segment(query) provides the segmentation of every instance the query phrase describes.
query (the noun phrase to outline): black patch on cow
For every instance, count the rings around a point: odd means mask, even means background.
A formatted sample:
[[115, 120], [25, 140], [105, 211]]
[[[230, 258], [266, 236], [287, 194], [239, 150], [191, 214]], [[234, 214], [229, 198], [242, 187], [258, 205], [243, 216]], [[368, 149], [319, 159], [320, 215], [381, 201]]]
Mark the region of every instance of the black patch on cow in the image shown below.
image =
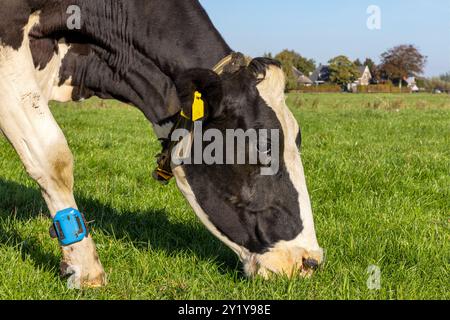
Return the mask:
[[296, 144], [299, 149], [301, 149], [302, 143], [302, 133], [300, 128], [296, 138]]
[[53, 17], [61, 22], [61, 13], [66, 11], [70, 0], [4, 0], [1, 2], [0, 19], [0, 44], [12, 47], [13, 49], [17, 50], [21, 47], [24, 38], [23, 29], [28, 22], [30, 15], [38, 11], [48, 10], [50, 7], [58, 13]]
[[[117, 1], [91, 1], [83, 0], [37, 1], [29, 0], [35, 9], [40, 11], [40, 24], [31, 31], [33, 57], [35, 65], [43, 69], [56, 50], [55, 44], [61, 39], [65, 39], [67, 43], [79, 45], [78, 49], [71, 49], [64, 60], [60, 73], [62, 75], [61, 84], [71, 77], [74, 88], [73, 99], [77, 100], [95, 95], [104, 98], [114, 98], [138, 107], [152, 123], [160, 124], [180, 112], [180, 104], [174, 83], [178, 75], [191, 68], [211, 68], [220, 60], [232, 51], [215, 28], [208, 16], [197, 0], [163, 0], [141, 1], [137, 0]], [[69, 5], [78, 5], [81, 10], [82, 21], [80, 30], [68, 30], [66, 24], [68, 16], [66, 12]], [[89, 48], [87, 52], [80, 52], [79, 48]]]
[[41, 39], [30, 38], [30, 47], [32, 55], [35, 68], [39, 70], [43, 70], [51, 60], [54, 55], [58, 53], [58, 44], [56, 40], [47, 38]]
[[18, 50], [21, 46], [24, 38], [23, 31], [24, 26], [27, 24], [31, 11], [28, 1], [22, 0], [7, 0], [1, 2], [0, 17], [0, 44], [5, 46], [9, 46], [16, 50]]
[[[274, 111], [264, 102], [256, 88], [258, 79], [255, 75], [256, 70], [261, 78], [261, 64], [267, 66], [269, 60], [258, 59], [250, 67], [232, 75], [224, 75], [220, 86], [223, 97], [220, 105], [209, 105], [208, 108], [222, 110], [216, 117], [211, 117], [204, 124], [204, 129], [218, 129], [225, 135], [225, 129], [278, 129], [280, 133], [280, 170], [275, 176], [261, 176], [260, 171], [260, 165], [185, 165], [186, 178], [194, 193], [200, 206], [208, 214], [209, 219], [220, 232], [235, 243], [246, 248], [252, 253], [264, 253], [281, 240], [288, 241], [295, 239], [303, 229], [298, 202], [299, 196], [291, 181], [282, 156], [284, 148], [284, 136], [281, 125]], [[202, 87], [194, 87], [198, 90]], [[197, 79], [196, 83], [202, 82]]]

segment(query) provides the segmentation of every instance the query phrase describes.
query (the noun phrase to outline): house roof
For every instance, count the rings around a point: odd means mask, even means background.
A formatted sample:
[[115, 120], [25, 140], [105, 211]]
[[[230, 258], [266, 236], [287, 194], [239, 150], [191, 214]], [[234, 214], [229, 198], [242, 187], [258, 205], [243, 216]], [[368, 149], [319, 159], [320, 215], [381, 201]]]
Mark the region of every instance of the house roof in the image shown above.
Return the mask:
[[324, 65], [320, 65], [313, 73], [310, 78], [311, 80], [311, 81], [315, 82], [328, 81], [330, 73], [329, 66]]
[[300, 84], [313, 84], [313, 80], [312, 82], [311, 79], [306, 76], [299, 70], [295, 67], [293, 67], [293, 72], [297, 79]]
[[371, 80], [373, 77], [373, 76], [371, 72], [369, 67], [367, 66], [360, 66], [362, 67], [358, 67], [358, 68], [360, 75], [359, 77], [362, 78], [367, 70], [367, 72], [368, 72], [370, 76], [369, 77]]

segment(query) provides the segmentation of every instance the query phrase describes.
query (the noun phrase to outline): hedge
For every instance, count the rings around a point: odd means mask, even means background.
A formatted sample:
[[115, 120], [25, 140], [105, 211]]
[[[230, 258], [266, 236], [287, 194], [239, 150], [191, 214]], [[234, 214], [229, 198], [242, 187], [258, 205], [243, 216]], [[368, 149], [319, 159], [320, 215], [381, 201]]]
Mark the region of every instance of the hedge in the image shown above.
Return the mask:
[[376, 84], [378, 85], [361, 86], [357, 86], [357, 93], [409, 93], [411, 92], [410, 88], [404, 87], [401, 89], [398, 87], [386, 84]]
[[310, 86], [302, 86], [295, 90], [293, 91], [300, 93], [334, 93], [341, 92], [342, 90], [341, 86], [335, 85], [328, 85], [324, 84], [326, 85]]
[[[356, 93], [409, 93], [411, 92], [410, 88], [404, 87], [401, 90], [399, 87], [388, 84], [376, 84], [378, 85], [361, 86], [357, 86], [357, 90]], [[342, 92], [342, 87], [337, 85], [325, 84], [324, 85], [304, 86], [299, 86], [296, 90], [292, 90], [289, 92], [306, 93], [335, 93]]]

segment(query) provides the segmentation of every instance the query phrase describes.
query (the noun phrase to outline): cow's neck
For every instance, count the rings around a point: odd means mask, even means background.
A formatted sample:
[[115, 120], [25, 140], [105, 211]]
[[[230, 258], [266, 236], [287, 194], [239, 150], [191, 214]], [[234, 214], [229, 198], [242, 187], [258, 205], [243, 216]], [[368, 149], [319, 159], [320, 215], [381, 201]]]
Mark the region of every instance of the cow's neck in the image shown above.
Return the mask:
[[149, 19], [150, 26], [146, 33], [142, 33], [140, 41], [145, 47], [142, 49], [145, 55], [151, 57], [164, 73], [172, 77], [176, 77], [179, 72], [191, 68], [212, 68], [223, 58], [231, 53], [231, 49], [226, 43], [223, 38], [213, 25], [205, 11], [199, 4], [197, 0], [170, 1], [162, 0], [165, 3], [164, 10], [154, 18]]
[[[58, 2], [60, 6], [43, 7], [41, 17], [41, 25], [35, 32], [35, 37], [55, 37], [64, 38], [71, 43], [83, 43], [90, 46], [92, 53], [78, 56], [78, 52], [71, 57], [72, 61], [68, 62], [65, 78], [71, 78], [74, 85], [83, 89], [79, 94], [81, 98], [89, 92], [105, 98], [115, 98], [135, 105], [140, 108], [153, 123], [158, 122], [176, 113], [176, 93], [173, 87], [173, 82], [180, 73], [191, 68], [211, 68], [224, 57], [231, 53], [230, 48], [211, 22], [208, 16], [197, 0], [158, 0], [144, 1], [130, 0], [126, 1], [108, 0], [102, 2], [87, 0], [64, 0]], [[81, 29], [67, 32], [67, 6], [76, 4], [81, 8]]]
[[[191, 68], [211, 68], [232, 51], [216, 29], [206, 13], [197, 0], [188, 0], [178, 1], [174, 0], [128, 1], [109, 0], [108, 10], [105, 11], [105, 5], [100, 6], [91, 0], [82, 0], [84, 8], [88, 8], [88, 18], [85, 22], [84, 30], [99, 46], [111, 51], [119, 52], [118, 60], [132, 54], [128, 50], [136, 51], [141, 55], [152, 60], [162, 72], [172, 78], [176, 77], [179, 72]], [[116, 16], [111, 16], [107, 11], [114, 12]]]

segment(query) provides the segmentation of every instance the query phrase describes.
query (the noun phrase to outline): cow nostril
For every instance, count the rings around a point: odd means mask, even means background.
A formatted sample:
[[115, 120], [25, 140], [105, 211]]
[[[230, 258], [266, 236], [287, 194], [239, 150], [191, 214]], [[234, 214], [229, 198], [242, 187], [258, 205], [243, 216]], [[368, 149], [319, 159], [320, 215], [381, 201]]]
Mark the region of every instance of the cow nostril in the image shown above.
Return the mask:
[[319, 264], [317, 260], [309, 258], [310, 259], [305, 259], [303, 262], [304, 265], [311, 269], [316, 270], [319, 266]]

